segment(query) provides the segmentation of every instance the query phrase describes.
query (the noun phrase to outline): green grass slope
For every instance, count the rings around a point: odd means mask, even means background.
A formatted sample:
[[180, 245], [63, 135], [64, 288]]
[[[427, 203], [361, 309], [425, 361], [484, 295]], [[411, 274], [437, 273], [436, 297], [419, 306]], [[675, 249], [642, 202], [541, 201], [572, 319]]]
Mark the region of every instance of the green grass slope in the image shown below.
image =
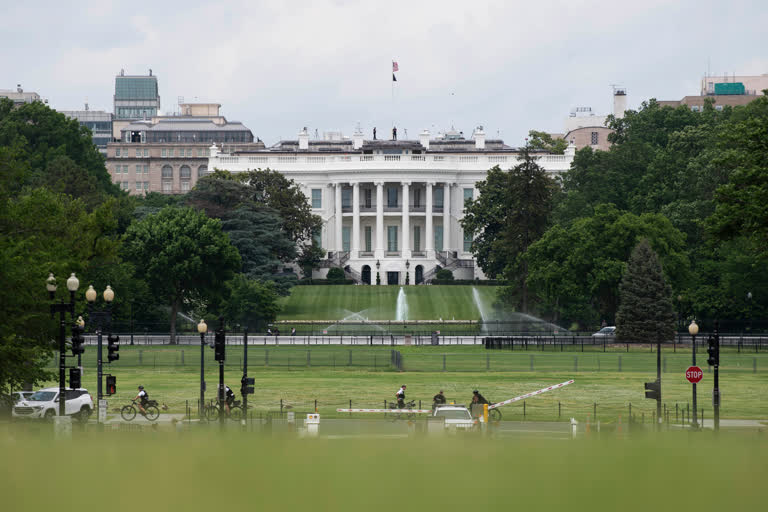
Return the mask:
[[397, 299], [400, 288], [405, 292], [408, 309], [407, 320], [478, 320], [482, 317], [475, 301], [473, 289], [477, 290], [483, 309], [489, 312], [495, 299], [497, 287], [487, 286], [360, 286], [351, 285], [347, 286], [298, 286], [293, 288], [291, 294], [284, 303], [279, 320], [337, 320], [346, 318], [355, 319], [354, 312], [369, 320], [395, 320]]

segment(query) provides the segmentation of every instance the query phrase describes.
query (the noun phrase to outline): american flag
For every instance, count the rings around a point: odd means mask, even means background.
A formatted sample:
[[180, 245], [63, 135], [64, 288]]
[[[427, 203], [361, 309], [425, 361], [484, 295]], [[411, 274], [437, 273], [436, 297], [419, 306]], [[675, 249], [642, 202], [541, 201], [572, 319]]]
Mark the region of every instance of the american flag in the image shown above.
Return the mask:
[[396, 61], [392, 61], [392, 70], [393, 72], [397, 72], [399, 69], [398, 63]]

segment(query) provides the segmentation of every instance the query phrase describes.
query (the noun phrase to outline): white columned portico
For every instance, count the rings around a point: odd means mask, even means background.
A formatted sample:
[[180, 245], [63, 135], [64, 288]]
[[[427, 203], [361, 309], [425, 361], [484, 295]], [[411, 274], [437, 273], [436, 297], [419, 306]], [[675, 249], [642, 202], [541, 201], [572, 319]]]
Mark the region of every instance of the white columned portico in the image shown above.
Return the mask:
[[451, 221], [450, 208], [451, 186], [449, 182], [444, 182], [443, 205], [443, 251], [451, 251]]
[[376, 187], [376, 234], [375, 257], [378, 259], [382, 259], [384, 255], [384, 224], [383, 205], [384, 201], [383, 194], [383, 189], [384, 183], [380, 181], [375, 183]]
[[410, 237], [409, 214], [410, 216], [409, 207], [409, 189], [410, 181], [402, 181], [402, 187], [402, 250], [401, 254], [403, 258], [411, 258], [410, 247]]
[[352, 199], [353, 203], [353, 218], [351, 248], [351, 258], [357, 258], [360, 250], [360, 215], [359, 192], [359, 182], [352, 182], [353, 191], [353, 195]]
[[426, 182], [426, 231], [425, 250], [427, 258], [434, 258], [434, 244], [433, 221], [433, 182]]
[[334, 246], [337, 252], [341, 252], [343, 250], [342, 235], [342, 223], [343, 219], [342, 210], [342, 183], [335, 183], [335, 241]]

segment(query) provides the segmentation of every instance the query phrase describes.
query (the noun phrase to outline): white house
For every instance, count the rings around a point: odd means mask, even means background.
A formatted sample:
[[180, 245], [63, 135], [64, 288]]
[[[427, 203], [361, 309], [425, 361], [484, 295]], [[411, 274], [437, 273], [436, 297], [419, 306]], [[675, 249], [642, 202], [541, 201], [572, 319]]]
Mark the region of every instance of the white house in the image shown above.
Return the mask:
[[[500, 140], [487, 139], [482, 127], [477, 127], [470, 140], [453, 130], [433, 139], [425, 129], [416, 140], [366, 140], [358, 129], [350, 140], [334, 134], [321, 140], [311, 140], [305, 127], [299, 134], [298, 140], [282, 141], [271, 147], [262, 150], [221, 153], [215, 145], [211, 147], [208, 169], [223, 169], [234, 173], [269, 168], [280, 172], [300, 185], [312, 204], [313, 211], [323, 219], [323, 232], [317, 234], [319, 243], [327, 252], [327, 258], [314, 277], [322, 277], [332, 265], [344, 268], [348, 276], [362, 283], [375, 284], [378, 272], [381, 284], [418, 284], [429, 281], [439, 267], [451, 269], [457, 279], [484, 278], [470, 253], [471, 235], [463, 232], [460, 222], [465, 200], [476, 197], [476, 183], [484, 180], [487, 172], [493, 166], [509, 169], [519, 163], [518, 150], [506, 145]], [[569, 169], [576, 149], [569, 147], [565, 155], [541, 154], [538, 163], [553, 175]]]

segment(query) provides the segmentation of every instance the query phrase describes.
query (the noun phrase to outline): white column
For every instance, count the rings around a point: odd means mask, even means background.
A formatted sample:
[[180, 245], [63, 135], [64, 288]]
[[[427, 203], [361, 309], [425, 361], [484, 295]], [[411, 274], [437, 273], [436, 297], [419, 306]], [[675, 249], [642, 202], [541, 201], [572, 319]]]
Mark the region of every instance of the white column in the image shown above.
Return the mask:
[[450, 207], [451, 185], [448, 181], [444, 183], [443, 214], [443, 251], [451, 251], [451, 236]]
[[342, 183], [336, 183], [335, 186], [335, 243], [336, 251], [340, 252], [343, 250], [342, 237], [342, 224], [343, 220], [342, 209]]
[[434, 258], [434, 244], [433, 221], [433, 182], [426, 182], [426, 231], [425, 250], [427, 258]]
[[402, 184], [402, 241], [401, 253], [403, 258], [411, 258], [410, 247], [410, 236], [409, 215], [410, 215], [409, 208], [409, 188], [410, 182], [404, 181]]
[[375, 184], [377, 188], [376, 193], [376, 230], [375, 253], [375, 257], [380, 260], [384, 255], [384, 224], [383, 207], [384, 199], [383, 188], [384, 182], [376, 182]]
[[353, 194], [352, 198], [353, 204], [353, 224], [352, 229], [351, 252], [351, 258], [357, 258], [360, 248], [360, 215], [359, 192], [359, 183], [356, 182], [352, 183], [353, 189]]

